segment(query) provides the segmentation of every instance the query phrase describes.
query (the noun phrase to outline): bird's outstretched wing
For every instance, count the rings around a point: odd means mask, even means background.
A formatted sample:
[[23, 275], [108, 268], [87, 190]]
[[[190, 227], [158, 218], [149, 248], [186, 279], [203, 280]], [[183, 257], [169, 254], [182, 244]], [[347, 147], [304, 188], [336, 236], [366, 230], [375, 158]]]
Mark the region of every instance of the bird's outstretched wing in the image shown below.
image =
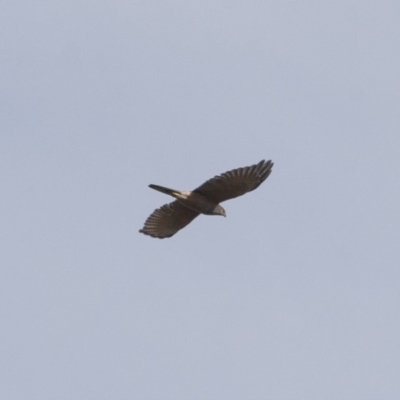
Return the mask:
[[153, 212], [146, 220], [143, 228], [139, 232], [159, 239], [170, 237], [183, 228], [196, 218], [200, 214], [184, 206], [179, 201], [175, 201], [164, 205]]
[[210, 179], [194, 190], [195, 193], [200, 193], [216, 203], [219, 203], [242, 195], [255, 189], [263, 182], [264, 182], [271, 172], [273, 164], [271, 160], [267, 161], [263, 160], [257, 164], [248, 167], [240, 168], [229, 171]]

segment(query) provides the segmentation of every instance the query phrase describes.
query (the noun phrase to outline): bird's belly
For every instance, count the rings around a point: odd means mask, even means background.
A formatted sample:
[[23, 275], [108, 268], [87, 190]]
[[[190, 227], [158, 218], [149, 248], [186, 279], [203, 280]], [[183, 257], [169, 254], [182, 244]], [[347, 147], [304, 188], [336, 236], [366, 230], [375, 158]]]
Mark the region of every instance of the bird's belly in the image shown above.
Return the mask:
[[212, 215], [215, 208], [216, 204], [205, 197], [196, 193], [191, 193], [188, 197], [184, 198], [178, 198], [178, 201], [186, 207], [200, 213], [208, 215]]

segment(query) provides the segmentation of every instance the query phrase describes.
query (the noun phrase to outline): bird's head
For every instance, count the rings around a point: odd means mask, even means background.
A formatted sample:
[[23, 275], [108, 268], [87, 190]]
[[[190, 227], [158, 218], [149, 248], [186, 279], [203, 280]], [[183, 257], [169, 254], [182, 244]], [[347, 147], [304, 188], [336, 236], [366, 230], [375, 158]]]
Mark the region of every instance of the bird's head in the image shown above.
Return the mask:
[[226, 213], [224, 209], [224, 208], [219, 205], [218, 205], [214, 208], [213, 213], [213, 215], [220, 215], [226, 217]]

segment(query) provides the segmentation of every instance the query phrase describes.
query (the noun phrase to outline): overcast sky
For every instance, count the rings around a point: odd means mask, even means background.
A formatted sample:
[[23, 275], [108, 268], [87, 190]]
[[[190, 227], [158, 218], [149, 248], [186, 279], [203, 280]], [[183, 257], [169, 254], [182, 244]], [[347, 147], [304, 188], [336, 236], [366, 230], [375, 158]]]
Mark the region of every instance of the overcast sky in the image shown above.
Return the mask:
[[[396, 1], [76, 1], [37, 1], [1, 1], [0, 15], [0, 398], [10, 400], [265, 400], [399, 400], [400, 393], [400, 3]], [[254, 192], [223, 204], [228, 218], [201, 216], [171, 239], [159, 240], [138, 233], [150, 212], [173, 199], [146, 187], [151, 183], [184, 190], [193, 189], [211, 177], [234, 168], [255, 164], [265, 158], [276, 163], [269, 178]]]

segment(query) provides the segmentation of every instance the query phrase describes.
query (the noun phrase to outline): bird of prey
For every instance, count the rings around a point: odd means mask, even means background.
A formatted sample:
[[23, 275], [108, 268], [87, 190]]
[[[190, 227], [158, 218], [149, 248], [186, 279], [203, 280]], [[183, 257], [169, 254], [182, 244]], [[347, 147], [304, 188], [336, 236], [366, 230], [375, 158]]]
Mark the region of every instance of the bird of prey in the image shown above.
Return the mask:
[[150, 184], [149, 187], [156, 190], [178, 199], [157, 209], [149, 216], [145, 222], [144, 227], [138, 232], [157, 238], [167, 238], [172, 236], [191, 222], [200, 214], [211, 215], [220, 215], [226, 217], [226, 213], [224, 209], [219, 203], [240, 196], [257, 188], [270, 175], [273, 164], [271, 160], [267, 161], [263, 160], [257, 164], [247, 167], [235, 169], [224, 173], [213, 178], [207, 181], [193, 191], [182, 191], [171, 189], [156, 185]]

